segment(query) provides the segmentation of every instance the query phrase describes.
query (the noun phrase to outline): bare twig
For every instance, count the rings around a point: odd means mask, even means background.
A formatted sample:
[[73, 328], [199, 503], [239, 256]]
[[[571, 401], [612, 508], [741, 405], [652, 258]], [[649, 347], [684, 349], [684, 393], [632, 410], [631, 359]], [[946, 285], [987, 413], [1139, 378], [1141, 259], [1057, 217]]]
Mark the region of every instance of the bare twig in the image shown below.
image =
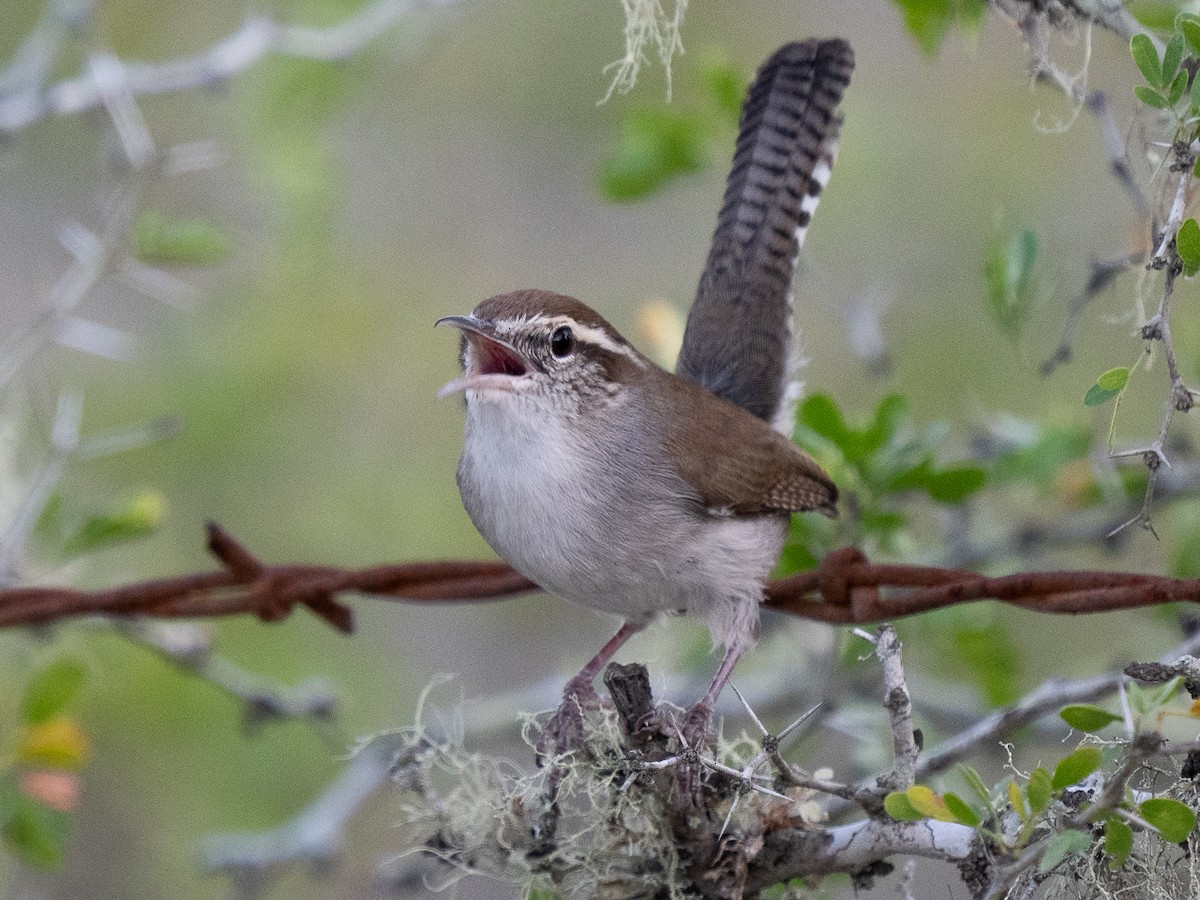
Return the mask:
[[[280, 23], [261, 13], [251, 14], [235, 32], [195, 56], [155, 63], [123, 61], [124, 83], [132, 96], [170, 94], [220, 85], [271, 54], [308, 59], [334, 61], [346, 58], [383, 32], [402, 17], [420, 7], [448, 5], [453, 0], [374, 0], [332, 27], [316, 28]], [[65, 29], [58, 25], [52, 34], [22, 46], [22, 55], [5, 71], [21, 88], [0, 95], [0, 135], [18, 132], [44, 117], [75, 115], [95, 108], [106, 102], [104, 92], [91, 71], [48, 85], [44, 81], [51, 67], [48, 63], [57, 54]], [[92, 4], [64, 2], [56, 6], [77, 9], [77, 15], [85, 15]], [[48, 16], [47, 32], [64, 16]]]
[[318, 723], [329, 722], [336, 714], [338, 701], [329, 683], [321, 678], [311, 679], [295, 686], [280, 684], [245, 669], [225, 657], [214, 652], [209, 631], [190, 624], [155, 622], [139, 619], [122, 625], [121, 633], [154, 650], [173, 665], [214, 685], [244, 704], [246, 728], [256, 729], [268, 721], [278, 719], [308, 719]]
[[267, 831], [213, 836], [206, 841], [202, 851], [203, 865], [207, 869], [233, 875], [236, 881], [257, 883], [273, 870], [298, 861], [327, 866], [342, 851], [342, 834], [346, 824], [366, 800], [387, 783], [391, 765], [399, 748], [399, 741], [385, 736], [370, 742], [353, 755], [342, 773], [316, 798], [293, 819], [277, 828]]
[[873, 636], [861, 630], [856, 630], [857, 634], [872, 642], [883, 670], [884, 690], [884, 706], [889, 715], [893, 752], [893, 765], [890, 772], [880, 775], [876, 780], [879, 787], [886, 791], [905, 791], [914, 784], [917, 761], [921, 748], [914, 728], [912, 706], [903, 669], [900, 642], [893, 627], [884, 623]]

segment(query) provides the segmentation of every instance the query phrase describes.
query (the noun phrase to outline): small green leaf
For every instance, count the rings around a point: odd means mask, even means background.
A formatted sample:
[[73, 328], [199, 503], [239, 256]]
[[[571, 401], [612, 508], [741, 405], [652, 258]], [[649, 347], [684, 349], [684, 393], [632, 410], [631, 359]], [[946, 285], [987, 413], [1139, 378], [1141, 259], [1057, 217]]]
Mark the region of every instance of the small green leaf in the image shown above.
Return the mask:
[[908, 420], [908, 401], [904, 395], [897, 393], [892, 393], [885, 396], [879, 403], [874, 412], [871, 423], [864, 436], [864, 442], [868, 451], [872, 452], [882, 448], [894, 439], [901, 428]]
[[1176, 248], [1183, 265], [1183, 274], [1187, 276], [1194, 276], [1200, 269], [1200, 226], [1195, 219], [1188, 217], [1180, 227], [1176, 236]]
[[1127, 367], [1115, 367], [1105, 372], [1097, 378], [1096, 384], [1104, 390], [1111, 390], [1118, 391], [1122, 389], [1128, 381], [1130, 374], [1130, 369]]
[[1068, 725], [1077, 730], [1091, 733], [1098, 731], [1111, 723], [1121, 721], [1123, 717], [1112, 713], [1100, 707], [1088, 704], [1075, 704], [1064, 707], [1060, 712], [1060, 716]]
[[26, 725], [37, 725], [45, 722], [61, 712], [78, 694], [86, 679], [86, 671], [80, 663], [72, 659], [59, 659], [34, 674], [26, 687], [22, 708], [22, 719]]
[[742, 103], [746, 95], [749, 83], [746, 74], [742, 69], [727, 62], [708, 64], [703, 70], [703, 78], [710, 96], [724, 112], [732, 125], [736, 127], [739, 119]]
[[1196, 813], [1182, 802], [1169, 798], [1154, 798], [1142, 802], [1138, 808], [1139, 815], [1158, 830], [1163, 839], [1170, 843], [1179, 843], [1185, 841], [1195, 828], [1197, 823]]
[[617, 146], [601, 166], [598, 178], [601, 192], [608, 200], [624, 202], [640, 199], [664, 187], [668, 181], [682, 174], [701, 169], [708, 160], [710, 138], [705, 120], [696, 114], [655, 107], [639, 107], [631, 110], [623, 120]]
[[952, 631], [954, 657], [971, 675], [971, 680], [981, 692], [989, 705], [995, 707], [1013, 702], [1019, 695], [1019, 678], [1021, 671], [1021, 651], [1006, 621], [995, 620], [976, 627], [955, 627]]
[[1147, 697], [1148, 707], [1151, 711], [1156, 710], [1170, 702], [1179, 689], [1184, 685], [1184, 676], [1175, 676], [1155, 689], [1151, 688], [1152, 693]]
[[5, 778], [0, 785], [0, 831], [5, 841], [23, 862], [35, 868], [52, 869], [59, 867], [64, 860], [64, 847], [71, 818], [65, 813], [50, 808], [23, 794], [10, 778]]
[[175, 265], [210, 266], [222, 262], [232, 250], [232, 241], [227, 232], [215, 223], [204, 219], [173, 220], [160, 213], [146, 212], [139, 217], [133, 229], [133, 254], [139, 260], [154, 265]]
[[897, 821], [919, 821], [927, 818], [913, 807], [909, 799], [904, 792], [891, 792], [884, 799], [885, 810], [891, 818]]
[[1155, 87], [1164, 87], [1164, 82], [1159, 58], [1153, 42], [1149, 36], [1143, 33], [1137, 33], [1131, 39], [1130, 46], [1131, 54], [1136, 65], [1148, 83]]
[[[1200, 109], [1200, 78], [1194, 78], [1189, 92], [1190, 98], [1190, 103], [1192, 110], [1192, 114], [1195, 115], [1197, 110]], [[1200, 159], [1198, 159], [1196, 165], [1193, 170], [1193, 175], [1200, 169]]]
[[1168, 102], [1173, 107], [1182, 97], [1188, 86], [1188, 80], [1189, 76], [1187, 71], [1181, 71], [1176, 76], [1172, 82], [1168, 95]]
[[1116, 397], [1120, 394], [1120, 390], [1106, 390], [1102, 388], [1097, 384], [1093, 384], [1084, 395], [1083, 402], [1086, 407], [1098, 407], [1108, 402]]
[[1161, 69], [1162, 74], [1160, 84], [1164, 86], [1174, 81], [1182, 59], [1185, 39], [1182, 33], [1176, 31], [1172, 36], [1165, 49]]
[[946, 806], [958, 822], [972, 828], [977, 827], [982, 822], [977, 812], [973, 809], [954, 793], [946, 792], [942, 798]]
[[1068, 830], [1056, 834], [1047, 841], [1045, 850], [1039, 863], [1039, 872], [1045, 874], [1053, 869], [1068, 856], [1087, 851], [1091, 845], [1091, 838], [1087, 833], [1076, 830]]
[[62, 552], [70, 558], [98, 550], [111, 545], [149, 535], [160, 525], [165, 509], [165, 499], [159, 491], [147, 491], [136, 496], [111, 513], [88, 518], [64, 543]]
[[1051, 796], [1051, 782], [1049, 774], [1045, 769], [1038, 767], [1031, 772], [1029, 780], [1026, 786], [1026, 793], [1032, 813], [1037, 814], [1043, 812], [1049, 807]]
[[1107, 817], [1105, 824], [1105, 852], [1109, 858], [1109, 867], [1115, 870], [1122, 867], [1127, 860], [1132, 850], [1133, 840], [1133, 833], [1131, 827], [1115, 815]]
[[940, 503], [953, 504], [960, 504], [968, 497], [977, 492], [986, 484], [987, 474], [982, 467], [970, 465], [961, 465], [946, 468], [931, 474], [927, 481], [926, 489], [932, 499]]
[[977, 771], [971, 766], [964, 764], [959, 764], [957, 768], [961, 777], [987, 808], [991, 809], [992, 803], [990, 792]]
[[1038, 254], [1038, 238], [1031, 229], [1022, 229], [1011, 234], [1006, 239], [997, 237], [992, 240], [985, 259], [984, 274], [988, 292], [989, 310], [1001, 331], [1011, 339], [1017, 338], [1031, 311], [1035, 294], [1034, 269]]
[[946, 804], [943, 799], [931, 789], [922, 785], [914, 785], [905, 792], [910, 804], [914, 809], [925, 817], [937, 820], [950, 822], [957, 821], [956, 817]]
[[931, 57], [936, 56], [941, 43], [953, 25], [957, 24], [969, 30], [976, 30], [988, 5], [982, 0], [892, 0], [902, 13], [907, 30], [916, 40], [922, 51]]
[[1085, 395], [1084, 402], [1085, 406], [1092, 407], [1102, 405], [1120, 394], [1128, 382], [1132, 371], [1127, 367], [1115, 367], [1103, 373], [1089, 389]]
[[1096, 747], [1082, 747], [1060, 760], [1057, 765], [1050, 785], [1054, 791], [1060, 791], [1079, 782], [1097, 770], [1101, 764], [1101, 753]]
[[1176, 26], [1187, 42], [1190, 46], [1193, 53], [1200, 54], [1200, 18], [1193, 14], [1184, 14], [1179, 17], [1176, 22]]
[[1030, 814], [1029, 806], [1019, 786], [1016, 782], [1010, 780], [1007, 785], [1007, 796], [1010, 804], [1014, 812], [1023, 823], [1029, 820]]
[[994, 463], [992, 469], [992, 480], [1022, 480], [1044, 485], [1053, 480], [1063, 466], [1075, 460], [1086, 458], [1091, 449], [1091, 431], [1087, 428], [1072, 426], [1047, 427], [1040, 424], [1021, 422], [1020, 427], [1031, 432], [1032, 436], [1014, 448], [1001, 453]]
[[1167, 109], [1171, 106], [1166, 97], [1162, 96], [1157, 90], [1143, 85], [1135, 85], [1133, 90], [1138, 99], [1148, 106], [1158, 109]]
[[802, 404], [799, 415], [799, 422], [840, 448], [846, 443], [850, 431], [846, 424], [841, 411], [834, 400], [828, 394], [816, 393], [806, 399]]

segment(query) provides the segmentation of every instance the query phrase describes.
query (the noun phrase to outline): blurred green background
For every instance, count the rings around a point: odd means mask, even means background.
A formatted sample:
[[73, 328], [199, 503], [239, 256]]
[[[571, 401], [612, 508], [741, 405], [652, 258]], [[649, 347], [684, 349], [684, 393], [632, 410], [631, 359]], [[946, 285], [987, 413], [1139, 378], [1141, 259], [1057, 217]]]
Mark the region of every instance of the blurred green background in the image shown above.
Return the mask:
[[[53, 350], [23, 374], [5, 424], [4, 499], [10, 506], [43, 450], [53, 400], [64, 384], [84, 394], [84, 433], [178, 415], [184, 428], [172, 441], [67, 469], [62, 491], [78, 509], [103, 509], [150, 488], [162, 492], [168, 514], [156, 534], [63, 569], [33, 565], [28, 577], [94, 586], [204, 569], [203, 522], [217, 520], [267, 560], [359, 565], [392, 560], [490, 557], [460, 506], [453, 478], [463, 425], [461, 403], [434, 397], [456, 370], [457, 339], [431, 323], [495, 293], [532, 285], [577, 295], [643, 346], [638, 311], [658, 299], [685, 313], [706, 254], [735, 133], [731, 123], [715, 128], [711, 164], [640, 203], [615, 204], [601, 196], [596, 178], [631, 108], [664, 104], [663, 70], [649, 65], [634, 92], [598, 105], [608, 86], [602, 67], [622, 55], [620, 3], [492, 0], [419, 9], [343, 64], [267, 60], [233, 79], [226, 89], [144, 99], [142, 109], [159, 144], [214, 140], [228, 157], [219, 168], [156, 182], [142, 208], [221, 224], [233, 247], [222, 265], [178, 273], [205, 291], [192, 310], [173, 311], [112, 281], [87, 301], [87, 315], [135, 333], [140, 349], [127, 364]], [[748, 74], [783, 41], [840, 33], [854, 44], [859, 63], [846, 99], [841, 158], [810, 235], [796, 302], [810, 385], [834, 396], [851, 415], [866, 416], [888, 391], [907, 394], [918, 422], [951, 421], [956, 452], [998, 414], [1093, 427], [1102, 447], [1108, 415], [1080, 402], [1098, 372], [1136, 359], [1131, 277], [1089, 309], [1073, 362], [1048, 379], [1037, 374], [1093, 258], [1120, 255], [1144, 239], [1086, 112], [1062, 134], [1035, 127], [1072, 115], [1061, 93], [1031, 86], [1019, 36], [993, 16], [976, 36], [953, 31], [935, 59], [921, 52], [890, 2], [691, 3], [674, 69], [674, 103], [684, 110], [704, 107], [706, 67], [728, 65]], [[199, 873], [197, 843], [212, 832], [269, 828], [291, 817], [339, 771], [355, 737], [410, 723], [419, 692], [438, 672], [458, 675], [439, 701], [509, 716], [504, 742], [527, 765], [515, 723], [534, 686], [564, 681], [610, 633], [608, 620], [539, 595], [503, 604], [425, 608], [352, 598], [358, 633], [348, 639], [300, 612], [277, 626], [237, 620], [215, 625], [216, 650], [249, 669], [288, 684], [323, 675], [343, 701], [336, 723], [324, 729], [293, 721], [246, 733], [236, 701], [94, 624], [0, 635], [0, 705], [12, 709], [32, 665], [70, 651], [90, 672], [78, 712], [92, 742], [65, 869], [40, 875], [0, 860], [11, 897], [229, 897], [228, 881]], [[0, 154], [0, 323], [12, 330], [34, 315], [68, 259], [54, 237], [64, 220], [96, 224], [98, 198], [112, 171], [96, 116], [44, 120], [11, 138]], [[1141, 613], [1069, 621], [975, 606], [955, 613], [970, 622], [1010, 624], [1013, 684], [1027, 690], [1049, 674], [1093, 673], [1170, 646], [1169, 622]], [[192, 55], [236, 29], [248, 11], [244, 2], [103, 2], [89, 39], [129, 60]], [[386, 790], [352, 822], [345, 859], [321, 880], [289, 872], [268, 897], [374, 897], [375, 865], [406, 848]], [[1040, 236], [1039, 278], [1046, 289], [1020, 341], [1007, 340], [984, 309], [983, 255], [996, 233], [1030, 227]], [[935, 639], [945, 620], [908, 628], [918, 699], [948, 705], [977, 703], [980, 687], [943, 659]], [[648, 660], [657, 675], [710, 665], [703, 625], [674, 620], [631, 641], [624, 658]], [[1088, 86], [1111, 90], [1120, 123], [1130, 121], [1132, 68], [1121, 40], [1095, 33]], [[1160, 572], [1179, 531], [1165, 515], [1162, 545], [1138, 531], [1125, 561], [1099, 549], [1047, 554], [1040, 564], [1126, 564]], [[849, 310], [878, 303], [893, 370], [881, 378], [852, 352]], [[839, 639], [825, 626], [789, 622], [784, 643], [744, 661], [747, 679]], [[1162, 388], [1153, 377], [1123, 406], [1117, 441], [1142, 441], [1157, 428]], [[12, 53], [43, 7], [32, 0], [6, 0], [0, 13], [0, 59]], [[281, 21], [330, 24], [359, 3], [277, 2], [268, 8]], [[814, 751], [813, 768], [883, 734], [869, 728]], [[1195, 322], [1176, 325], [1186, 375], [1196, 374]], [[1083, 36], [1056, 49], [1065, 67], [1083, 65]], [[1023, 518], [1053, 498], [1030, 495], [1010, 513]], [[468, 896], [507, 896], [511, 887], [475, 884]]]

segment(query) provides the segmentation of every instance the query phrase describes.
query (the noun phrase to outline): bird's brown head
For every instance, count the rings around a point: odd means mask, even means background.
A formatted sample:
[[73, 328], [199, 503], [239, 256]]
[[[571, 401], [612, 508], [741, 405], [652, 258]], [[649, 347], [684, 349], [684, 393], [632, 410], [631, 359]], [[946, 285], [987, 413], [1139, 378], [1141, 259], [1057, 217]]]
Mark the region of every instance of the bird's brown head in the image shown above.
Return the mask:
[[470, 401], [509, 402], [514, 396], [576, 409], [613, 397], [621, 383], [651, 363], [629, 344], [605, 319], [581, 301], [565, 295], [539, 290], [523, 290], [491, 297], [477, 305], [469, 316], [446, 316], [436, 323], [452, 325], [462, 333], [460, 357], [464, 374], [441, 389], [442, 396], [462, 390]]

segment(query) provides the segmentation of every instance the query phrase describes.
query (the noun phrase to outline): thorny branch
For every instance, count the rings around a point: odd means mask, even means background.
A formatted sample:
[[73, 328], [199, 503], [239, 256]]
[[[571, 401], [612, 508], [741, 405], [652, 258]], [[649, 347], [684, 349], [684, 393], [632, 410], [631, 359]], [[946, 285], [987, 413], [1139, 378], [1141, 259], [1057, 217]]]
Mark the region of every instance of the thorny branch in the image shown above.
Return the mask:
[[[133, 96], [159, 95], [218, 86], [271, 54], [307, 59], [334, 61], [346, 58], [386, 30], [390, 25], [419, 7], [449, 5], [453, 0], [375, 0], [335, 25], [322, 29], [280, 23], [261, 13], [252, 13], [235, 32], [195, 56], [154, 63], [108, 61], [123, 69], [123, 78]], [[50, 5], [44, 17], [17, 52], [8, 68], [0, 72], [0, 136], [20, 131], [44, 117], [75, 115], [107, 104], [103, 85], [94, 68], [95, 57], [89, 63], [89, 71], [51, 84], [46, 81], [67, 36], [88, 18], [95, 0], [60, 0]]]
[[[1055, 30], [1098, 24], [1128, 41], [1134, 34], [1148, 34], [1160, 54], [1163, 49], [1160, 39], [1139, 24], [1121, 4], [1104, 0], [1052, 0], [1048, 3], [1019, 0], [993, 0], [993, 6], [1020, 31], [1028, 46], [1035, 78], [1059, 86], [1077, 110], [1085, 105], [1097, 116], [1115, 177], [1127, 191], [1138, 217], [1149, 224], [1153, 254], [1146, 267], [1165, 273], [1158, 310], [1139, 329], [1144, 341], [1161, 343], [1168, 371], [1168, 393], [1157, 438], [1145, 447], [1111, 453], [1110, 458], [1140, 457], [1149, 473], [1141, 511], [1115, 529], [1119, 531], [1136, 524], [1155, 534], [1152, 519], [1156, 484], [1163, 465], [1170, 466], [1164, 447], [1175, 412], [1187, 412], [1194, 405], [1197, 393], [1185, 385], [1178, 366], [1170, 326], [1170, 299], [1182, 266], [1174, 238], [1184, 220], [1200, 140], [1176, 140], [1170, 144], [1168, 172], [1179, 174], [1172, 191], [1166, 188], [1160, 204], [1170, 201], [1163, 224], [1150, 224], [1153, 210], [1131, 175], [1125, 149], [1104, 94], [1086, 89], [1087, 59], [1079, 75], [1067, 75], [1054, 61], [1048, 47]], [[1094, 263], [1089, 283], [1072, 304], [1058, 349], [1041, 367], [1046, 375], [1071, 356], [1071, 341], [1077, 319], [1083, 308], [1125, 267], [1144, 262], [1143, 254], [1137, 252], [1107, 263]], [[1086, 55], [1090, 54], [1090, 35], [1085, 31]]]

